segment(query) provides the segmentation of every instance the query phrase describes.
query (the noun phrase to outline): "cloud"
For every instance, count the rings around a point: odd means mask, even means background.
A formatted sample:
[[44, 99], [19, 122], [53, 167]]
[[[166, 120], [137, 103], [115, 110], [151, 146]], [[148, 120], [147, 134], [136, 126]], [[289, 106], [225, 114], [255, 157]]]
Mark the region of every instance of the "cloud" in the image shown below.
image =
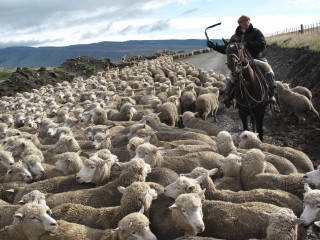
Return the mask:
[[198, 9], [197, 8], [193, 8], [193, 9], [188, 10], [182, 13], [182, 15], [186, 15], [192, 13], [192, 12], [196, 12]]

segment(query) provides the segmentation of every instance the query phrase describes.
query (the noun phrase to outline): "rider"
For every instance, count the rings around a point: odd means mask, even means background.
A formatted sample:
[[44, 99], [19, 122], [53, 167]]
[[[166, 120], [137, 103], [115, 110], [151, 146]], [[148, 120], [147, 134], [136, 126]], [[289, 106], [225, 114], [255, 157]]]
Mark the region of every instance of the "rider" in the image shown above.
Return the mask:
[[[250, 22], [250, 16], [242, 15], [238, 20], [239, 25], [236, 29], [235, 34], [231, 37], [230, 42], [241, 42], [249, 51], [253, 58], [261, 61], [256, 61], [259, 65], [264, 65], [263, 67], [268, 69], [265, 76], [269, 86], [269, 103], [276, 103], [275, 95], [275, 91], [276, 85], [274, 78], [274, 74], [271, 67], [268, 63], [266, 58], [263, 56], [263, 52], [266, 48], [266, 42], [263, 33], [258, 29], [253, 27], [253, 26]], [[233, 97], [232, 91], [235, 85], [232, 81], [229, 80], [227, 85], [226, 92], [227, 97], [224, 99], [224, 103], [227, 108], [231, 107], [231, 102], [234, 96]], [[226, 45], [220, 45], [217, 43], [211, 41], [207, 41], [207, 46], [221, 53], [226, 54]], [[259, 63], [264, 63], [260, 64]]]

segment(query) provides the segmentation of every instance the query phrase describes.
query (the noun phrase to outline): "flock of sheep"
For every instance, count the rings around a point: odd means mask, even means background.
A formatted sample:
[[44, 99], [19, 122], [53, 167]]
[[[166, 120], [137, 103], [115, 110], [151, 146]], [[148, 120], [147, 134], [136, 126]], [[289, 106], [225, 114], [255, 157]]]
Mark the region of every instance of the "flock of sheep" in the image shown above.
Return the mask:
[[[133, 66], [120, 69], [114, 68], [85, 79], [78, 77], [71, 82], [62, 82], [54, 86], [49, 85], [10, 97], [0, 98], [0, 239], [138, 239], [228, 239], [232, 240], [251, 239], [305, 239], [317, 234], [310, 224], [319, 225], [320, 215], [320, 170], [315, 168], [306, 154], [293, 148], [277, 146], [261, 142], [255, 133], [246, 131], [237, 136], [223, 130], [216, 124], [219, 95], [226, 89], [226, 76], [196, 68], [191, 64], [180, 61], [182, 54], [164, 55], [155, 59], [137, 61]], [[310, 110], [319, 116], [312, 105], [310, 91], [303, 88], [297, 91], [280, 82], [277, 85], [279, 101], [282, 111], [294, 111], [300, 122], [304, 121], [304, 113]], [[213, 123], [208, 121], [208, 117], [212, 117]]]

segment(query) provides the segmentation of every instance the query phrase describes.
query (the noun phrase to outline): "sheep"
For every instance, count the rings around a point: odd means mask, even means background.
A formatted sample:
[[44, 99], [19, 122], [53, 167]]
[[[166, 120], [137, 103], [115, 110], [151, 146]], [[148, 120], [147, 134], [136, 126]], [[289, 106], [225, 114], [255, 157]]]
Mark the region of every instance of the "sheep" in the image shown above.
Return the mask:
[[119, 161], [118, 157], [115, 155], [111, 153], [109, 149], [102, 149], [95, 152], [96, 153], [92, 153], [88, 156], [91, 157], [96, 157], [100, 158], [104, 160], [110, 160], [111, 162], [112, 167], [115, 163]]
[[6, 132], [8, 129], [8, 127], [6, 123], [0, 122], [0, 139], [4, 139], [6, 136]]
[[129, 141], [127, 145], [127, 150], [128, 150], [131, 157], [132, 159], [135, 156], [136, 152], [136, 148], [140, 145], [144, 143], [149, 142], [150, 138], [151, 137], [146, 138], [134, 137], [132, 137]]
[[92, 140], [92, 141], [94, 140], [94, 136], [98, 133], [100, 132], [105, 133], [107, 131], [108, 127], [109, 126], [103, 125], [95, 125], [87, 127], [84, 129], [84, 133], [87, 140]]
[[[217, 135], [217, 137], [216, 138], [212, 138], [216, 141], [217, 145], [217, 152], [225, 157], [226, 157], [230, 154], [237, 154], [237, 149], [234, 144], [233, 139], [230, 133], [226, 131], [220, 131]], [[210, 136], [212, 136], [211, 134]]]
[[[205, 145], [193, 145], [183, 144], [185, 145], [180, 145], [174, 148], [166, 150], [161, 150], [161, 154], [164, 156], [180, 156], [191, 153], [195, 152], [210, 151], [215, 152], [215, 149], [209, 146]], [[160, 147], [159, 149], [161, 149]]]
[[48, 128], [47, 137], [42, 142], [43, 145], [55, 144], [58, 140], [64, 136], [73, 136], [73, 132], [72, 131], [69, 127], [65, 127], [65, 126], [60, 127], [54, 123], [49, 125]]
[[112, 148], [111, 135], [109, 131], [106, 133], [99, 133], [95, 134], [93, 143], [92, 144], [93, 149], [97, 150], [106, 149], [110, 149]]
[[319, 189], [320, 187], [320, 165], [318, 165], [317, 169], [306, 173], [303, 175], [304, 181], [307, 183], [313, 184], [315, 187]]
[[90, 228], [83, 225], [72, 223], [67, 222], [63, 220], [57, 220], [58, 228], [51, 233], [47, 233], [41, 236], [40, 240], [80, 239], [83, 240], [87, 239], [114, 240], [132, 240], [136, 239], [157, 240], [156, 236], [150, 231], [149, 224], [149, 219], [143, 215], [143, 211], [141, 210], [138, 212], [132, 213], [126, 216], [118, 223], [118, 227], [115, 229], [109, 229], [103, 230]]
[[108, 182], [110, 177], [111, 163], [112, 162], [108, 159], [109, 160], [104, 160], [100, 158], [96, 157], [89, 157], [91, 158], [85, 160], [83, 166], [76, 176], [76, 180], [80, 183], [91, 183], [97, 186], [100, 186]]
[[41, 163], [41, 160], [39, 156], [37, 155], [30, 155], [25, 157], [24, 157], [21, 161], [24, 166], [34, 177], [37, 176], [42, 176], [45, 174], [45, 170]]
[[301, 198], [303, 193], [303, 174], [297, 174], [283, 175], [279, 174], [265, 173], [266, 166], [265, 157], [261, 150], [252, 148], [243, 157], [241, 173], [241, 183], [244, 190], [251, 190], [257, 188], [277, 189], [285, 191], [293, 194]]
[[305, 96], [311, 101], [312, 99], [312, 93], [308, 88], [301, 86], [297, 86], [293, 88], [291, 88], [291, 91], [298, 93]]
[[44, 156], [41, 150], [37, 148], [33, 142], [31, 140], [22, 138], [19, 138], [15, 140], [12, 146], [7, 149], [12, 152], [14, 157], [21, 156], [19, 157], [23, 158], [30, 155], [37, 155], [41, 158], [40, 159], [42, 163], [44, 160]]
[[4, 227], [0, 231], [0, 239], [6, 240], [13, 239], [40, 239], [41, 236], [48, 231], [50, 232], [56, 229], [58, 226], [57, 222], [46, 213], [46, 209], [43, 205], [35, 203], [27, 203], [18, 209], [13, 216], [14, 220], [12, 225]]
[[109, 120], [114, 121], [131, 121], [133, 116], [136, 112], [136, 110], [132, 104], [128, 103], [126, 103], [121, 107], [120, 111], [110, 109], [107, 114]]
[[81, 169], [83, 166], [83, 162], [79, 155], [82, 152], [80, 151], [78, 152], [66, 152], [61, 154], [59, 159], [55, 164], [55, 166], [56, 170], [61, 171], [65, 176], [78, 173]]
[[313, 222], [315, 221], [319, 221], [320, 219], [320, 215], [318, 205], [319, 207], [320, 199], [320, 190], [316, 189], [311, 189], [307, 183], [304, 186], [305, 193], [303, 195], [303, 202], [304, 208], [302, 213], [299, 217], [307, 220], [302, 224], [306, 226], [307, 226]]
[[29, 203], [35, 203], [42, 204], [46, 209], [48, 214], [51, 215], [51, 211], [49, 207], [46, 204], [46, 195], [37, 190], [35, 190], [27, 194], [22, 197], [18, 204], [12, 205], [10, 204], [2, 206], [0, 208], [1, 213], [0, 214], [2, 216], [8, 216], [0, 218], [0, 229], [4, 228], [3, 227], [11, 225], [14, 219], [10, 216], [13, 216], [15, 212], [16, 211], [23, 205]]
[[149, 217], [151, 224], [151, 231], [155, 233], [155, 234], [159, 240], [169, 239], [173, 239], [183, 235], [192, 237], [204, 231], [205, 225], [202, 220], [203, 216], [202, 211], [201, 197], [203, 196], [204, 191], [197, 193], [182, 194], [174, 202], [167, 198], [159, 198], [155, 200], [151, 207]]
[[279, 207], [274, 205], [261, 202], [233, 203], [221, 201], [210, 200], [203, 203], [202, 212], [203, 210], [203, 218], [205, 226], [208, 226], [202, 234], [202, 236], [212, 237], [226, 239], [234, 239], [241, 240], [253, 238], [265, 238], [268, 224], [258, 216], [257, 211], [260, 210], [270, 213], [278, 209]]
[[3, 150], [0, 150], [0, 173], [6, 173], [9, 167], [14, 163], [14, 159], [11, 152]]
[[25, 168], [21, 162], [14, 162], [8, 169], [8, 170], [7, 174], [2, 177], [1, 182], [4, 183], [12, 182], [17, 181], [31, 182], [33, 178], [32, 177], [31, 173]]
[[303, 173], [308, 172], [314, 170], [313, 164], [312, 162], [306, 154], [298, 150], [288, 147], [281, 147], [270, 144], [260, 142], [262, 141], [258, 138], [257, 134], [249, 131], [244, 131], [240, 134], [239, 138], [240, 140], [239, 147], [242, 148], [246, 149], [257, 148], [261, 149], [263, 151], [267, 152], [283, 157], [287, 159], [297, 168], [298, 172]]
[[69, 203], [56, 206], [52, 210], [52, 216], [56, 219], [62, 219], [67, 221], [76, 223], [84, 225], [90, 227], [99, 229], [103, 229], [116, 228], [118, 223], [122, 218], [131, 213], [140, 210], [143, 206], [145, 212], [149, 212], [149, 210], [153, 200], [157, 198], [157, 194], [155, 190], [150, 188], [149, 184], [142, 182], [135, 182], [125, 188], [119, 186], [118, 189], [123, 195], [122, 196], [120, 206], [99, 208], [95, 208], [79, 204], [69, 204]]
[[8, 113], [3, 113], [5, 114], [0, 115], [0, 118], [1, 122], [2, 122], [6, 124], [8, 128], [12, 128], [14, 124], [14, 122], [12, 114]]
[[305, 121], [304, 114], [309, 111], [310, 111], [315, 114], [319, 120], [319, 113], [318, 113], [309, 99], [303, 95], [302, 95], [284, 87], [282, 83], [278, 81], [276, 81], [277, 87], [278, 98], [280, 106], [282, 109], [293, 110], [298, 119], [299, 123], [301, 123]]
[[195, 112], [195, 104], [197, 96], [196, 91], [195, 93], [194, 86], [192, 85], [188, 85], [184, 91], [182, 93], [180, 98], [181, 106], [181, 112], [182, 114], [187, 111]]
[[210, 136], [217, 136], [221, 129], [218, 125], [214, 124], [199, 118], [195, 118], [198, 113], [194, 113], [189, 111], [185, 111], [182, 115], [181, 117], [183, 125], [188, 128], [190, 128], [199, 129], [204, 131]]
[[205, 151], [201, 152], [191, 153], [181, 156], [170, 156], [168, 157], [162, 156], [160, 152], [157, 147], [153, 145], [148, 143], [143, 144], [138, 146], [136, 150], [136, 157], [143, 158], [146, 163], [150, 164], [151, 167], [166, 167], [173, 170], [178, 173], [180, 173], [192, 171], [192, 169], [198, 166], [202, 166], [206, 168], [216, 168], [214, 167], [221, 168], [220, 164], [218, 160], [224, 156], [222, 156], [214, 152]]
[[211, 93], [203, 94], [197, 97], [195, 105], [196, 112], [198, 112], [199, 116], [205, 121], [209, 114], [213, 115], [212, 116], [214, 121], [217, 122], [217, 118], [216, 116], [218, 108], [218, 103], [219, 103], [218, 99], [219, 95], [219, 91], [218, 87], [214, 93]]
[[[202, 188], [206, 189], [205, 195], [206, 199], [211, 200], [217, 200], [236, 203], [258, 201], [256, 202], [261, 202], [270, 203], [280, 207], [286, 207], [291, 209], [296, 213], [294, 214], [300, 215], [302, 211], [302, 201], [296, 196], [290, 193], [284, 191], [278, 190], [263, 189], [263, 188], [246, 191], [242, 191], [236, 192], [228, 190], [220, 190], [216, 189], [215, 185], [211, 178], [217, 171], [217, 169], [208, 170], [201, 167], [196, 167], [192, 172], [188, 174], [183, 174], [185, 176], [197, 179], [202, 176], [203, 178], [199, 183], [194, 184], [189, 178], [185, 178], [184, 185], [179, 184], [180, 191], [177, 191], [177, 188], [165, 188], [165, 193], [171, 196], [175, 196], [180, 193], [187, 190], [187, 186], [193, 186], [196, 190], [198, 184]], [[176, 184], [172, 184], [173, 187]]]
[[48, 118], [44, 118], [39, 124], [39, 138], [41, 139], [45, 139], [43, 138], [47, 137], [48, 127], [51, 123], [53, 123], [52, 119]]
[[165, 187], [175, 181], [179, 176], [176, 172], [168, 168], [162, 167], [157, 168], [156, 166], [156, 168], [152, 168], [146, 179], [146, 181], [150, 182], [154, 182], [159, 184]]
[[166, 102], [164, 103], [156, 109], [156, 112], [159, 113], [159, 118], [162, 123], [164, 123], [170, 127], [172, 127], [176, 126], [179, 120], [178, 110], [176, 106], [173, 102]]
[[119, 186], [123, 186], [126, 187], [135, 181], [145, 181], [148, 172], [150, 172], [150, 166], [145, 163], [142, 159], [133, 159], [126, 163], [121, 163], [122, 167], [121, 175], [117, 179], [102, 186], [97, 187], [93, 189], [88, 189], [76, 191], [59, 193], [52, 196], [47, 200], [47, 205], [51, 208], [60, 204], [68, 202], [82, 204], [98, 208], [98, 207], [102, 207], [113, 206], [119, 205], [121, 196], [120, 197], [120, 192], [115, 189]]
[[285, 208], [280, 208], [272, 213], [268, 213], [263, 211], [258, 210], [257, 214], [260, 218], [265, 220], [268, 222], [267, 233], [266, 239], [298, 239], [298, 231], [297, 226], [301, 224], [305, 221], [305, 219], [297, 218], [295, 214], [293, 213], [291, 209]]

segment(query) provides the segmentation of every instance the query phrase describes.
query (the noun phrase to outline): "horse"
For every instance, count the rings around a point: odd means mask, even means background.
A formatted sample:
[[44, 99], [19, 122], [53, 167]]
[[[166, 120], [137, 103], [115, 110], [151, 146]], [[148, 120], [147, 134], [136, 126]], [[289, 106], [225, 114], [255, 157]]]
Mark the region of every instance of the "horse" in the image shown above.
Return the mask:
[[241, 43], [235, 42], [230, 43], [224, 40], [226, 46], [227, 64], [229, 70], [231, 71], [232, 77], [235, 81], [235, 88], [233, 89], [235, 98], [236, 106], [243, 125], [243, 130], [248, 130], [248, 116], [250, 115], [253, 132], [258, 132], [260, 140], [263, 141], [263, 122], [266, 108], [268, 104], [268, 86], [261, 71], [254, 61], [250, 53]]

